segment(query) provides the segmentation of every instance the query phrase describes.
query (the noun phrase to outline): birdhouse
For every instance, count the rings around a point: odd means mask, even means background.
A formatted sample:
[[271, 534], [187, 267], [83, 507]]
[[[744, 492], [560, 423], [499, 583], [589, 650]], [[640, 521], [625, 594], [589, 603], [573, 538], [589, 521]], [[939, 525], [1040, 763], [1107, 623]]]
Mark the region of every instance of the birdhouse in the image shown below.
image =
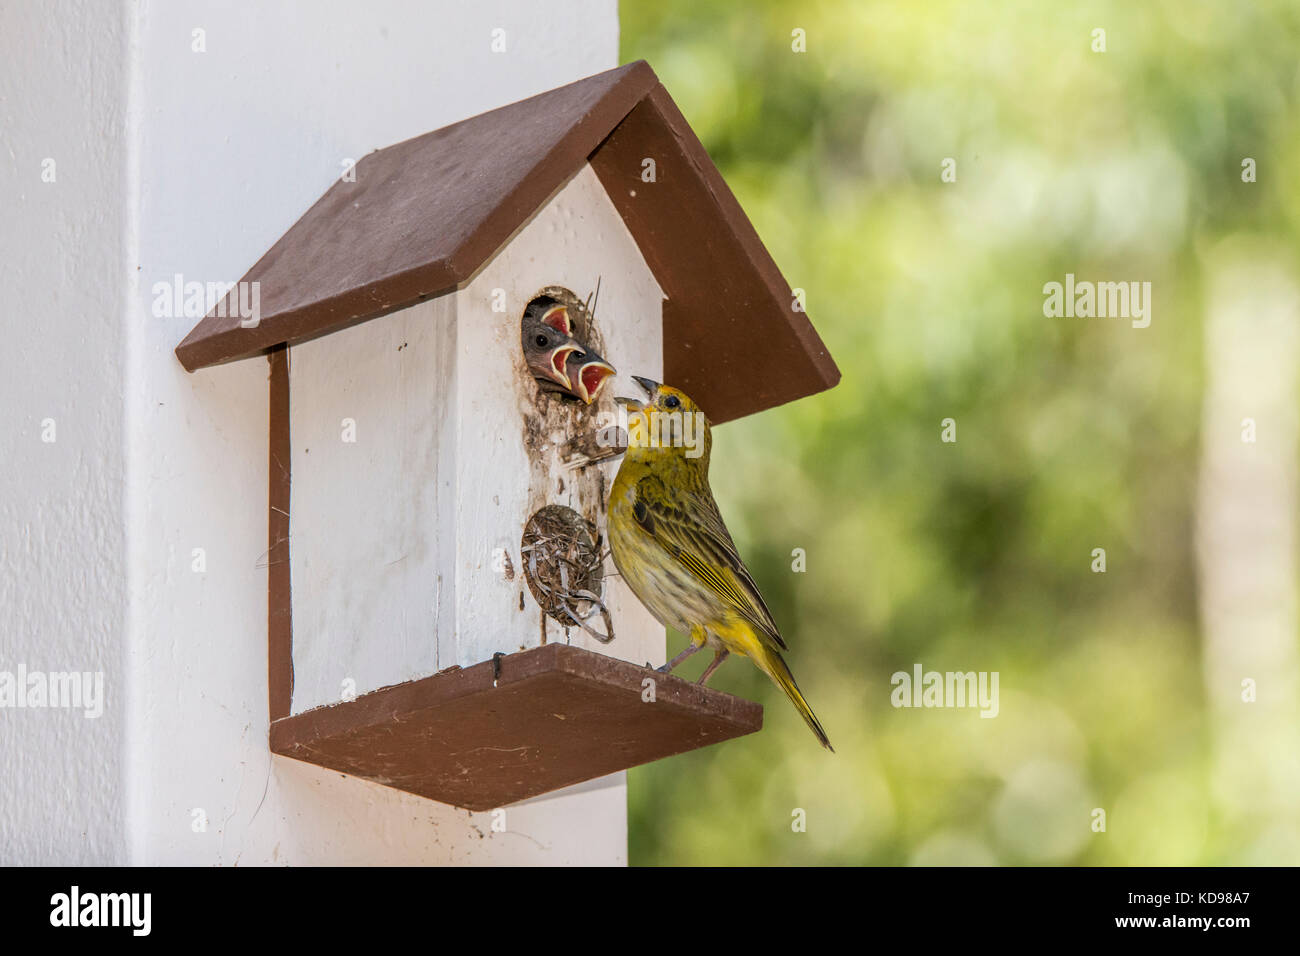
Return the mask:
[[[606, 497], [618, 461], [605, 457], [616, 394], [632, 394], [632, 374], [669, 382], [693, 396], [716, 425], [828, 388], [839, 373], [792, 292], [698, 140], [648, 65], [638, 61], [374, 152], [328, 189], [179, 344], [175, 352], [187, 371], [258, 356], [269, 356], [268, 667], [272, 751], [469, 809], [487, 809], [757, 730], [763, 713], [758, 705], [651, 670], [665, 657], [665, 633], [612, 572], [605, 530]], [[537, 321], [572, 344], [528, 354]], [[565, 368], [582, 373], [565, 389]]]

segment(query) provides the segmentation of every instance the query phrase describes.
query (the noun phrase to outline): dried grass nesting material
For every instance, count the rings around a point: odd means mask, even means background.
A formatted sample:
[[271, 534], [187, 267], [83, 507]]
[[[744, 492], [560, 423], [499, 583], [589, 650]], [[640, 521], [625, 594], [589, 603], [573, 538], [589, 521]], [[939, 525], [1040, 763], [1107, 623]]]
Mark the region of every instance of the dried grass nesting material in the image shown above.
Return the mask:
[[[604, 557], [599, 536], [594, 526], [575, 511], [561, 505], [548, 505], [536, 512], [526, 525], [521, 545], [525, 577], [533, 597], [546, 614], [566, 628], [578, 626], [602, 643], [612, 642], [614, 635], [611, 618], [605, 602]], [[602, 617], [604, 633], [595, 630], [585, 622], [598, 614]]]

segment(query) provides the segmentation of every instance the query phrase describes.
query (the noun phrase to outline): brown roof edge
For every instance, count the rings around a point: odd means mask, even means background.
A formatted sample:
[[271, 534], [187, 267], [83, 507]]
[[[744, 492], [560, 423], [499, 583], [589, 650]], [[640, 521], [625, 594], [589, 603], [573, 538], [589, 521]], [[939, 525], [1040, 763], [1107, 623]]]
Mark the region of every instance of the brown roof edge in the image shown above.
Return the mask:
[[[241, 279], [241, 283], [258, 282], [263, 308], [258, 326], [244, 329], [236, 312], [237, 288], [221, 302], [223, 317], [215, 306], [174, 350], [187, 371], [262, 354], [275, 345], [299, 342], [446, 293], [472, 276], [582, 163], [626, 114], [659, 82], [646, 61], [636, 61], [372, 152], [356, 165], [356, 183], [337, 180]], [[402, 201], [406, 189], [429, 197], [422, 205]]]
[[[792, 290], [696, 135], [646, 62], [637, 61], [376, 151], [358, 163], [356, 183], [336, 182], [240, 280], [261, 284], [261, 322], [245, 330], [226, 297], [226, 317], [210, 312], [175, 350], [187, 371], [267, 352], [278, 344], [295, 344], [451, 291], [470, 279], [585, 162], [590, 162], [664, 292], [664, 379], [691, 394], [716, 424], [831, 388], [841, 374], [805, 313], [792, 310]], [[641, 180], [644, 158], [656, 159], [657, 181]]]
[[[841, 379], [839, 370], [806, 314], [792, 310], [793, 292], [704, 147], [662, 84], [657, 83], [590, 160], [613, 202], [630, 229], [668, 298], [664, 304], [664, 380], [690, 394], [716, 424], [829, 389]], [[642, 157], [657, 159], [657, 180], [649, 185], [641, 181]]]
[[708, 186], [712, 197], [735, 234], [746, 257], [775, 298], [784, 302], [789, 327], [804, 349], [825, 389], [829, 389], [839, 382], [841, 373], [816, 330], [804, 313], [795, 312], [793, 306], [793, 289], [785, 279], [754, 226], [696, 135], [663, 85], [658, 83], [648, 98], [665, 116], [668, 127], [678, 138], [700, 176]]

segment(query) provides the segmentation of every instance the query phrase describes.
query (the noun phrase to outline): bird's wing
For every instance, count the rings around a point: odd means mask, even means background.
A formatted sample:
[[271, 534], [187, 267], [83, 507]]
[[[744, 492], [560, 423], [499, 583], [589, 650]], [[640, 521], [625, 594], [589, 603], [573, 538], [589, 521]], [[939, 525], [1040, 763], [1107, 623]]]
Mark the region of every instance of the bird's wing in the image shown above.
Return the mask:
[[658, 477], [648, 475], [638, 480], [632, 513], [639, 527], [654, 538], [659, 545], [704, 586], [753, 625], [761, 640], [783, 650], [787, 647], [752, 577], [742, 561], [720, 515], [711, 494], [669, 487]]

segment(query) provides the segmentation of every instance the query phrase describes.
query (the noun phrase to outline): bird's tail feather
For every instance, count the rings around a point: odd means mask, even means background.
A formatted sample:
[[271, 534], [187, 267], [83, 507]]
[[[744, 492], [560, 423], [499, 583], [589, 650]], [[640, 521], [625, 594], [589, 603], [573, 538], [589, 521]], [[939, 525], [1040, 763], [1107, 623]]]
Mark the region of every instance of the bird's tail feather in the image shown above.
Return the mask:
[[808, 703], [799, 689], [789, 668], [782, 657], [776, 651], [764, 648], [762, 655], [755, 658], [760, 667], [785, 693], [823, 746], [833, 753], [834, 749], [831, 744], [828, 737]]

